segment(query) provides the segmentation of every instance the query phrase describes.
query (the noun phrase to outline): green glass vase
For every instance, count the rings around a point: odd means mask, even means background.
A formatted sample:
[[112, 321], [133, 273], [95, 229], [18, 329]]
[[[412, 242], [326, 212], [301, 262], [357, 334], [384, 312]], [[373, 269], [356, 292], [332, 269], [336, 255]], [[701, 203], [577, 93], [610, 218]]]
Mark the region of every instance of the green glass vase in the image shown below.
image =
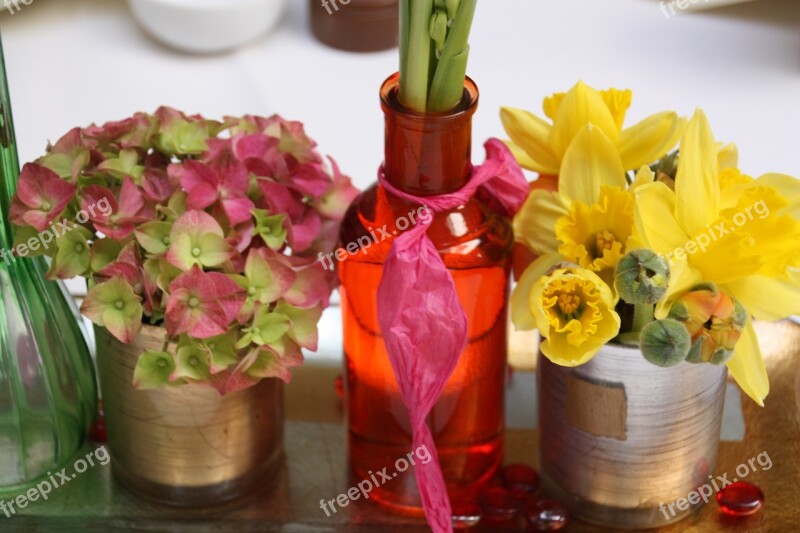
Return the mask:
[[58, 471], [82, 445], [96, 412], [97, 390], [92, 361], [79, 325], [77, 308], [62, 284], [45, 280], [44, 275], [48, 267], [44, 258], [14, 258], [8, 253], [13, 247], [12, 229], [8, 219], [10, 201], [14, 194], [19, 173], [19, 164], [10, 109], [5, 68], [0, 44], [0, 228], [0, 384], [0, 495], [19, 493], [49, 473]]

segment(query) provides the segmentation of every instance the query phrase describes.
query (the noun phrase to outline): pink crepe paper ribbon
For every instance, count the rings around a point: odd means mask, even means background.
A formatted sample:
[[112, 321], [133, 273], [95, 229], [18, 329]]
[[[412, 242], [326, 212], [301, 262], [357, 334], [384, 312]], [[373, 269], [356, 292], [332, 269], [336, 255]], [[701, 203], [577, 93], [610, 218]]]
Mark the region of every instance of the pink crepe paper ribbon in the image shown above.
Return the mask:
[[[433, 459], [426, 464], [417, 463], [415, 467], [417, 482], [428, 523], [435, 533], [452, 532], [451, 509], [444, 479], [432, 434], [425, 421], [440, 396], [445, 384], [453, 372], [467, 343], [467, 318], [459, 300], [453, 279], [426, 232], [433, 217], [427, 217], [427, 223], [421, 220], [411, 229], [396, 238], [386, 259], [378, 293], [378, 319], [400, 392], [409, 413], [414, 451], [424, 445], [430, 452]], [[459, 191], [435, 197], [418, 197], [396, 189], [387, 181], [382, 168], [379, 174], [379, 182], [386, 191], [399, 198], [426, 206], [434, 213], [450, 210], [466, 203], [476, 194], [490, 206], [507, 216], [513, 216], [523, 203], [529, 191], [523, 172], [506, 146], [498, 140], [492, 139], [486, 143], [487, 161], [474, 169], [468, 183]]]

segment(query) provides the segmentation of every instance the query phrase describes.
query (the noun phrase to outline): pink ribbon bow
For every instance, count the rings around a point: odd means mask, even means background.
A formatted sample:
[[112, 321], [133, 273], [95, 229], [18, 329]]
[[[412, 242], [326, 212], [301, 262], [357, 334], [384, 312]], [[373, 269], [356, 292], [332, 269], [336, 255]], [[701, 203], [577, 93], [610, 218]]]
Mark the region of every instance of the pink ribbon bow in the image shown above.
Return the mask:
[[[458, 298], [454, 282], [435, 247], [426, 234], [433, 217], [428, 218], [396, 238], [384, 263], [384, 270], [378, 292], [378, 319], [400, 392], [409, 413], [414, 449], [424, 446], [430, 451], [432, 458], [427, 464], [417, 463], [415, 467], [417, 483], [428, 523], [435, 533], [452, 532], [451, 508], [433, 437], [426, 420], [458, 362], [467, 342], [467, 318]], [[386, 179], [382, 169], [378, 181], [387, 192], [402, 199], [427, 206], [434, 213], [450, 210], [466, 203], [476, 194], [489, 205], [511, 217], [523, 204], [529, 191], [523, 172], [506, 146], [498, 140], [492, 139], [486, 143], [487, 159], [483, 165], [474, 169], [469, 182], [459, 191], [435, 197], [418, 197], [396, 189]]]

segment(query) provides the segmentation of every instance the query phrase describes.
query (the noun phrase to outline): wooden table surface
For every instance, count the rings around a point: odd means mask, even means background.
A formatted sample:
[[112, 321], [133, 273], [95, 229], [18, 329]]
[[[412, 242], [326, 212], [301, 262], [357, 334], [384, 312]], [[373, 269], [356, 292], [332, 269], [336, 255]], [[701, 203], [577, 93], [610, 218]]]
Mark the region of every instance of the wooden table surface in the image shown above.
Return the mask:
[[[109, 466], [93, 468], [52, 492], [47, 502], [33, 502], [22, 514], [7, 518], [0, 513], [0, 531], [40, 531], [44, 532], [107, 531], [238, 532], [261, 531], [290, 532], [412, 532], [429, 530], [423, 521], [386, 514], [382, 509], [358, 499], [328, 518], [320, 508], [320, 499], [333, 499], [352, 485], [347, 474], [342, 406], [332, 383], [341, 370], [334, 367], [308, 366], [296, 371], [293, 384], [287, 391], [286, 461], [276, 489], [264, 494], [255, 494], [247, 501], [223, 508], [194, 510], [176, 510], [141, 500], [126, 492], [112, 477]], [[724, 532], [791, 532], [800, 530], [800, 369], [797, 363], [800, 350], [800, 327], [790, 322], [759, 324], [758, 329], [773, 388], [763, 409], [742, 397], [746, 431], [742, 442], [722, 442], [716, 474], [728, 473], [732, 479], [737, 466], [764, 451], [768, 452], [774, 467], [749, 474], [747, 480], [756, 483], [766, 494], [766, 504], [760, 513], [746, 519], [733, 520], [722, 516], [713, 500], [686, 520], [657, 531], [701, 533]], [[505, 461], [538, 464], [537, 435], [536, 430], [508, 430]], [[566, 531], [583, 532], [609, 531], [575, 521]], [[472, 531], [499, 531], [497, 527], [479, 526]]]

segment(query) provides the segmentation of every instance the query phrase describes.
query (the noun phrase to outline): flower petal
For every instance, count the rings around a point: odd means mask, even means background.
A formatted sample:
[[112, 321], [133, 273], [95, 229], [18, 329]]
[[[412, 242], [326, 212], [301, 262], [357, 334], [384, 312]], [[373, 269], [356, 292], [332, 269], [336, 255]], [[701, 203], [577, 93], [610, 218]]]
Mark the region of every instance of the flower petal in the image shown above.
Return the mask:
[[135, 217], [144, 205], [144, 199], [141, 191], [130, 177], [125, 177], [121, 188], [119, 200], [119, 212], [116, 214], [122, 219]]
[[516, 241], [521, 243], [537, 254], [551, 253], [557, 251], [559, 244], [554, 231], [556, 221], [560, 218], [567, 215], [569, 211], [563, 198], [557, 192], [539, 189], [532, 192], [515, 217], [513, 223]]
[[504, 107], [501, 111], [501, 120], [506, 131], [513, 143], [525, 154], [525, 158], [519, 158], [518, 162], [524, 167], [541, 173], [558, 175], [559, 169], [559, 161], [550, 147], [551, 126], [543, 120], [532, 113], [519, 109]]
[[[798, 279], [778, 279], [761, 276], [750, 276], [725, 285], [725, 289], [736, 299], [758, 320], [780, 320], [800, 313], [800, 284]], [[792, 277], [798, 278], [796, 271]]]
[[588, 124], [578, 133], [563, 158], [559, 180], [559, 189], [562, 194], [571, 200], [579, 200], [591, 205], [598, 200], [601, 187], [605, 185], [626, 188], [625, 170], [614, 142], [598, 127]]
[[773, 173], [769, 173], [761, 176], [753, 182], [753, 186], [764, 186], [774, 188], [788, 203], [788, 208], [794, 218], [800, 219], [800, 180], [788, 175]]
[[289, 336], [298, 344], [304, 348], [314, 351], [316, 351], [318, 346], [318, 330], [317, 326], [322, 315], [323, 307], [322, 305], [306, 309], [302, 309], [292, 306], [282, 300], [275, 308], [275, 312], [289, 317], [291, 326], [288, 332]]
[[25, 164], [19, 178], [17, 193], [12, 213], [12, 221], [19, 225], [30, 225], [42, 232], [50, 223], [58, 217], [71, 201], [78, 187], [62, 179], [55, 173], [49, 169], [40, 165], [32, 164]]
[[136, 390], [145, 390], [156, 389], [167, 383], [170, 375], [175, 370], [175, 362], [173, 356], [166, 352], [147, 350], [140, 355], [138, 359], [134, 370], [133, 385]]
[[727, 364], [728, 369], [743, 391], [763, 408], [765, 399], [769, 392], [769, 383], [765, 364], [759, 348], [758, 340], [751, 318], [747, 323], [737, 344], [732, 358]]
[[629, 88], [623, 90], [611, 88], [599, 91], [614, 118], [616, 125], [620, 130], [623, 126], [627, 112], [631, 105], [633, 96], [632, 92]]
[[230, 195], [222, 200], [222, 206], [229, 221], [230, 225], [235, 226], [244, 222], [250, 220], [255, 204], [246, 195]]
[[557, 116], [550, 134], [550, 143], [557, 158], [563, 158], [576, 136], [590, 124], [601, 130], [615, 147], [619, 137], [619, 131], [614, 117], [600, 93], [582, 82], [578, 82], [564, 97], [560, 104]]
[[131, 344], [140, 329], [143, 310], [140, 297], [136, 295], [130, 284], [120, 277], [115, 277], [108, 281], [96, 285], [89, 290], [81, 306], [81, 312], [94, 323], [107, 328], [112, 335], [125, 344]]
[[675, 300], [688, 291], [700, 284], [703, 280], [698, 270], [692, 268], [685, 256], [681, 258], [670, 257], [669, 261], [670, 271], [670, 277], [666, 293], [659, 302], [656, 307], [655, 316], [658, 319], [666, 318]]
[[562, 258], [556, 253], [552, 253], [540, 257], [524, 271], [511, 296], [511, 318], [516, 330], [520, 331], [536, 329], [536, 322], [534, 317], [530, 310], [529, 302], [531, 289], [538, 280], [542, 276]]
[[344, 216], [348, 207], [359, 194], [359, 190], [353, 186], [351, 179], [343, 174], [335, 160], [329, 157], [333, 179], [333, 183], [317, 203], [317, 208], [322, 216], [336, 220], [341, 220]]
[[619, 149], [624, 169], [635, 169], [653, 163], [665, 155], [676, 145], [685, 125], [675, 112], [663, 112], [651, 116], [633, 126], [622, 131], [620, 138]]
[[639, 235], [644, 241], [648, 248], [659, 254], [668, 254], [685, 245], [690, 239], [677, 222], [674, 216], [676, 196], [664, 183], [654, 182], [637, 187], [635, 191], [636, 199], [636, 224]]
[[199, 238], [196, 244], [200, 250], [200, 254], [198, 258], [202, 265], [209, 267], [216, 267], [224, 263], [230, 259], [232, 254], [232, 249], [229, 243], [223, 238], [213, 234], [205, 234]]
[[225, 314], [226, 325], [231, 323], [237, 316], [245, 300], [245, 294], [242, 288], [227, 275], [217, 272], [210, 272], [205, 275], [213, 284], [215, 293], [214, 299], [220, 306], [223, 310]]
[[213, 234], [224, 238], [224, 233], [218, 222], [210, 215], [202, 211], [192, 210], [185, 213], [175, 221], [170, 236], [170, 240], [173, 241], [180, 235], [186, 234], [191, 236], [193, 240], [205, 234]]
[[680, 146], [681, 153], [677, 175], [675, 182], [676, 204], [675, 217], [688, 234], [697, 235], [704, 231], [707, 225], [713, 221], [719, 211], [720, 199], [720, 189], [718, 179], [719, 166], [715, 141], [707, 118], [702, 110], [697, 110], [688, 125]]
[[293, 284], [287, 292], [283, 295], [283, 299], [290, 304], [296, 307], [304, 309], [316, 306], [320, 304], [327, 307], [331, 290], [331, 286], [328, 272], [321, 263], [316, 262], [312, 265], [298, 270], [296, 278]]
[[720, 143], [718, 154], [718, 162], [720, 170], [729, 169], [734, 169], [738, 168], [739, 157], [738, 148], [735, 143], [730, 143], [723, 145]]
[[291, 288], [297, 278], [297, 274], [284, 255], [277, 253], [268, 248], [254, 248], [249, 251], [244, 268], [244, 272], [250, 287], [255, 289], [253, 297], [263, 304], [267, 304], [277, 301]]
[[527, 154], [524, 149], [517, 145], [512, 140], [503, 140], [504, 143], [510, 151], [521, 167], [538, 172], [540, 165]]

